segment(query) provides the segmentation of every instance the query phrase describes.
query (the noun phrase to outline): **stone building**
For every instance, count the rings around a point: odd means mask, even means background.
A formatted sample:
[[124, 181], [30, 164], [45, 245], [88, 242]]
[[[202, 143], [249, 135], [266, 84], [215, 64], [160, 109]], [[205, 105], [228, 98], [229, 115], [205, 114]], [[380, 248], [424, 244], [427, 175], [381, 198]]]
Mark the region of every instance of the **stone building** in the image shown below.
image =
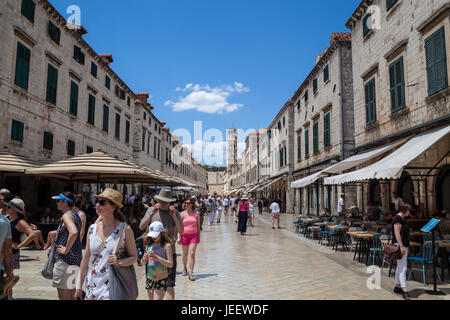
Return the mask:
[[212, 195], [216, 194], [222, 196], [224, 195], [224, 176], [225, 172], [207, 172], [208, 180], [208, 195]]
[[[353, 85], [352, 62], [352, 33], [332, 33], [329, 47], [325, 48], [325, 52], [317, 56], [315, 66], [291, 99], [294, 103], [295, 116], [294, 127], [295, 140], [294, 171], [294, 182], [292, 186], [295, 190], [295, 211], [300, 213], [319, 214], [322, 208], [328, 208], [332, 214], [336, 212], [335, 208], [339, 194], [343, 192], [340, 188], [324, 187], [318, 173], [339, 161], [345, 159], [354, 145]], [[348, 191], [348, 201], [356, 201], [356, 197], [351, 199], [352, 192]]]
[[[152, 113], [153, 108], [147, 101], [149, 93], [134, 93], [112, 69], [113, 57], [109, 54], [99, 54], [82, 38], [87, 32], [83, 27], [69, 24], [59, 12], [46, 0], [2, 0], [0, 11], [1, 42], [0, 53], [0, 134], [3, 151], [24, 155], [37, 161], [56, 161], [72, 156], [88, 153], [100, 149], [113, 157], [130, 160], [139, 165], [143, 164], [151, 168], [170, 172], [175, 175], [172, 164], [166, 164], [163, 153], [170, 145], [170, 133]], [[34, 209], [45, 207], [50, 196], [57, 192], [72, 188], [70, 183], [24, 176], [6, 176], [2, 184], [21, 196]], [[200, 178], [206, 189], [206, 172]], [[37, 194], [37, 207], [33, 198]], [[201, 172], [196, 163], [195, 170]]]
[[368, 201], [378, 201], [389, 210], [392, 192], [396, 190], [404, 200], [412, 205], [424, 204], [428, 211], [425, 215], [450, 209], [448, 197], [450, 186], [449, 149], [450, 101], [448, 83], [450, 59], [449, 51], [450, 35], [450, 3], [446, 0], [420, 1], [390, 0], [363, 0], [345, 25], [352, 30], [355, 142], [355, 148], [351, 151], [358, 155], [377, 148], [388, 148], [391, 153], [385, 157], [378, 157], [371, 159], [370, 165], [359, 166], [357, 170], [335, 177], [325, 178], [325, 184], [362, 183], [358, 190], [358, 207], [365, 208]]

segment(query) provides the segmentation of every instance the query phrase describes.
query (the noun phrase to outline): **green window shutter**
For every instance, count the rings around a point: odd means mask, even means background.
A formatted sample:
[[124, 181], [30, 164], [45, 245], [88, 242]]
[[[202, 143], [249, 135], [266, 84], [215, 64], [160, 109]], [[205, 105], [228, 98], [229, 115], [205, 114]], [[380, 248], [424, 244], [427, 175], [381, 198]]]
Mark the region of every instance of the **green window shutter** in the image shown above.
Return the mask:
[[313, 81], [313, 90], [315, 94], [318, 90], [318, 80], [316, 77]]
[[[129, 143], [130, 126], [130, 121], [128, 120], [126, 120], [126, 132], [125, 139], [126, 143]], [[148, 146], [150, 149], [150, 142], [149, 140], [149, 146]]]
[[309, 130], [305, 130], [305, 156], [309, 156]]
[[327, 113], [324, 117], [324, 145], [325, 147], [330, 146], [331, 142], [330, 144], [330, 113]]
[[115, 129], [115, 136], [116, 138], [120, 138], [120, 116], [117, 112], [116, 114], [116, 118]]
[[74, 156], [75, 154], [75, 142], [71, 140], [68, 140], [67, 149], [67, 154], [71, 156]]
[[48, 150], [52, 150], [53, 148], [53, 134], [45, 131], [44, 134], [43, 148]]
[[446, 56], [446, 49], [444, 27], [442, 27], [431, 36], [425, 40], [426, 64], [427, 75], [428, 85], [428, 92], [430, 96], [448, 87], [447, 67]]
[[21, 122], [16, 120], [12, 120], [12, 126], [11, 135], [11, 139], [16, 141], [23, 142], [24, 124]]
[[58, 70], [49, 64], [48, 67], [47, 88], [46, 101], [52, 103], [52, 104], [56, 104], [57, 89], [58, 71]]
[[404, 79], [403, 60], [403, 56], [389, 66], [390, 80], [391, 103], [391, 107], [392, 113], [393, 113], [406, 107], [405, 98], [405, 86]]
[[35, 8], [36, 4], [31, 0], [22, 0], [21, 12], [23, 16], [25, 16], [30, 22], [34, 23]]
[[95, 97], [91, 95], [89, 95], [88, 115], [88, 123], [89, 123], [93, 125], [95, 124]]
[[298, 135], [297, 138], [297, 159], [300, 160], [301, 160], [301, 135]]
[[31, 51], [19, 42], [18, 43], [17, 50], [16, 65], [15, 80], [15, 84], [24, 89], [28, 91], [28, 83], [30, 63]]
[[319, 151], [319, 131], [318, 122], [317, 122], [313, 124], [313, 152], [316, 153]]
[[370, 124], [376, 121], [376, 104], [375, 83], [375, 79], [371, 79], [365, 86], [365, 90], [366, 110], [366, 124]]
[[324, 69], [324, 82], [327, 82], [329, 79], [329, 65], [327, 65]]
[[105, 105], [104, 106], [103, 123], [103, 131], [108, 132], [109, 130], [109, 107]]
[[71, 81], [71, 85], [70, 104], [70, 109], [69, 111], [71, 115], [77, 116], [78, 100], [78, 92], [79, 88], [77, 84], [75, 82]]

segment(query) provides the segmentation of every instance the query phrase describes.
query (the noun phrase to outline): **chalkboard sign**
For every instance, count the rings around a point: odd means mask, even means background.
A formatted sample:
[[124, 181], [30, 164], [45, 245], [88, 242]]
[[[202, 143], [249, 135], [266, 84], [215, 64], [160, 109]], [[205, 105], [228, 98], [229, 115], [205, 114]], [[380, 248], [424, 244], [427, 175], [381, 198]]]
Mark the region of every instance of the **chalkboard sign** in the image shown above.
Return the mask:
[[437, 219], [432, 219], [420, 230], [423, 232], [429, 232], [433, 230], [441, 221]]

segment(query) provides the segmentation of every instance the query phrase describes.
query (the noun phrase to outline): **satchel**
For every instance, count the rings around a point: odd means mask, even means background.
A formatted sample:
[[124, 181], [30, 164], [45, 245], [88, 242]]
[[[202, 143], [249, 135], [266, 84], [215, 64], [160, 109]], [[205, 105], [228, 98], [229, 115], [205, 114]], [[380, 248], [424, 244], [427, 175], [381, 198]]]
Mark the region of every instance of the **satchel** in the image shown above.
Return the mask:
[[[58, 231], [55, 238], [54, 243], [48, 254], [48, 259], [41, 272], [44, 278], [49, 279], [51, 280], [53, 277], [53, 271], [55, 262], [54, 258], [54, 254], [56, 249], [56, 244], [58, 236]], [[57, 229], [58, 230], [61, 225], [61, 224], [59, 225]]]
[[[121, 267], [112, 265], [110, 266], [109, 285], [109, 292], [110, 300], [136, 300], [138, 296], [138, 288], [136, 274], [135, 270], [133, 265], [126, 267]], [[115, 246], [111, 255], [115, 255], [121, 238], [125, 228], [126, 224], [123, 223], [120, 230]]]
[[384, 246], [384, 256], [389, 259], [392, 260], [400, 260], [402, 257], [400, 246], [389, 244]]

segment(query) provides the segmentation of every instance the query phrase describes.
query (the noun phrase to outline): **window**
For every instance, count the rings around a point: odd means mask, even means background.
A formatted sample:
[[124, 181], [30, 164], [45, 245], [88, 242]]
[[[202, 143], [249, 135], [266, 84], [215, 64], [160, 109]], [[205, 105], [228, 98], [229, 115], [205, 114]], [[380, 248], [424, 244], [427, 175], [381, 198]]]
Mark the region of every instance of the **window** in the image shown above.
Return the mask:
[[279, 151], [279, 166], [280, 168], [283, 167], [283, 151], [282, 147]]
[[306, 90], [305, 93], [304, 97], [305, 101], [305, 104], [308, 100], [308, 90]]
[[297, 138], [297, 158], [299, 162], [301, 159], [301, 135], [298, 135]]
[[155, 122], [154, 129], [156, 133], [157, 130], [157, 126]]
[[283, 117], [283, 128], [285, 125], [285, 117]]
[[281, 123], [279, 120], [278, 125], [278, 130], [281, 130]]
[[47, 150], [52, 150], [53, 148], [53, 134], [49, 132], [45, 131], [44, 130], [43, 144], [43, 148]]
[[428, 94], [432, 95], [448, 87], [447, 69], [446, 60], [446, 47], [445, 42], [444, 27], [442, 27], [428, 38], [425, 40], [426, 62], [428, 85]]
[[24, 128], [24, 124], [21, 122], [16, 120], [12, 120], [12, 126], [11, 135], [11, 139], [16, 141], [23, 142]]
[[95, 77], [96, 79], [97, 77], [97, 65], [93, 62], [91, 62], [91, 75]]
[[125, 100], [125, 91], [121, 89], [117, 84], [115, 87], [115, 92], [116, 96], [122, 100]]
[[301, 99], [299, 99], [297, 103], [297, 109], [300, 110], [301, 106], [301, 102], [300, 104]]
[[161, 141], [158, 141], [158, 160], [160, 160], [160, 153], [161, 145]]
[[151, 138], [150, 133], [147, 138], [147, 154], [150, 154], [150, 152]]
[[60, 40], [61, 32], [59, 28], [49, 20], [48, 29], [48, 33], [50, 37], [50, 39], [59, 45], [60, 44]]
[[146, 137], [145, 132], [145, 131], [143, 128], [142, 139], [142, 148], [141, 146], [142, 151], [145, 151], [145, 135]]
[[34, 23], [35, 8], [36, 4], [31, 0], [22, 0], [21, 12], [23, 16], [27, 18], [30, 22]]
[[95, 125], [95, 98], [94, 96], [89, 94], [88, 112], [88, 123]]
[[391, 108], [392, 114], [400, 110], [405, 108], [406, 105], [405, 100], [405, 84], [404, 77], [403, 60], [403, 56], [389, 66], [390, 84], [391, 104]]
[[125, 142], [128, 143], [129, 143], [130, 133], [130, 121], [128, 120], [126, 120], [126, 125]]
[[146, 120], [147, 116], [146, 112], [144, 112], [143, 116], [144, 114], [144, 120]]
[[109, 130], [109, 107], [106, 105], [104, 105], [103, 120], [103, 131], [108, 132]]
[[105, 78], [105, 87], [109, 89], [110, 89], [111, 81], [110, 77], [106, 75]]
[[93, 153], [93, 147], [89, 146], [86, 147], [86, 152], [87, 154], [92, 153]]
[[161, 134], [161, 127], [159, 127], [158, 130], [159, 134]]
[[329, 65], [328, 65], [324, 68], [323, 72], [324, 82], [327, 82], [329, 79]]
[[47, 85], [46, 97], [46, 101], [56, 105], [57, 87], [58, 74], [58, 70], [49, 64], [48, 66]]
[[120, 139], [120, 121], [121, 119], [120, 114], [116, 113], [116, 117], [115, 121], [116, 119], [115, 128], [115, 137], [119, 139]]
[[154, 150], [153, 154], [156, 159], [157, 156], [156, 150], [157, 146], [157, 141], [155, 137], [154, 142]]
[[74, 156], [75, 154], [75, 142], [71, 140], [68, 140], [67, 147], [67, 154], [71, 156]]
[[330, 120], [330, 113], [327, 113], [324, 117], [324, 146], [327, 147], [331, 145], [331, 139]]
[[31, 51], [26, 47], [19, 42], [18, 41], [17, 52], [16, 62], [15, 79], [15, 84], [23, 89], [28, 90], [28, 82], [30, 65], [30, 61]]
[[398, 0], [386, 0], [386, 6], [388, 12], [394, 5]]
[[77, 84], [75, 82], [71, 81], [71, 87], [70, 100], [70, 104], [69, 113], [75, 116], [77, 116], [78, 98], [78, 92], [79, 88]]
[[131, 104], [131, 100], [129, 96], [127, 96], [127, 105], [130, 106]]
[[74, 60], [83, 65], [84, 65], [85, 61], [85, 55], [78, 46], [74, 46], [74, 57], [73, 55]]
[[315, 153], [319, 152], [319, 129], [318, 122], [315, 122], [313, 125], [313, 152]]
[[366, 123], [369, 124], [376, 122], [376, 100], [375, 83], [375, 79], [371, 79], [365, 86], [365, 91], [366, 113]]
[[151, 126], [151, 117], [149, 117], [149, 126]]
[[370, 22], [370, 27], [368, 23], [371, 18], [371, 13], [369, 13], [364, 17], [363, 22], [363, 36], [365, 36], [370, 32], [371, 28], [371, 24]]
[[305, 157], [308, 157], [309, 155], [309, 129], [305, 130]]
[[318, 80], [316, 77], [313, 81], [313, 92], [316, 93], [317, 93], [318, 89]]

